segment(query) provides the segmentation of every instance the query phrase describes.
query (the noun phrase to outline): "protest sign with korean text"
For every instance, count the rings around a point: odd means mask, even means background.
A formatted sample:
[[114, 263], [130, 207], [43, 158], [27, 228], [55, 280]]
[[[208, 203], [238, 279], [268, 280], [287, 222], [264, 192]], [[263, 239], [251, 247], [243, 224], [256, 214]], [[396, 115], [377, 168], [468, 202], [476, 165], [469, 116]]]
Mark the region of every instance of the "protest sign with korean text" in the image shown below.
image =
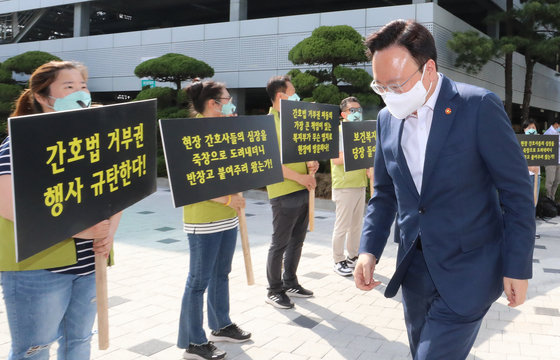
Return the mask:
[[121, 211], [152, 193], [156, 191], [156, 100], [137, 102], [69, 111], [64, 111], [8, 118], [11, 141], [12, 171], [14, 200], [16, 247], [17, 261], [21, 261]]
[[350, 122], [346, 121], [342, 123], [342, 144], [344, 155], [344, 170], [349, 171], [373, 167], [375, 151], [376, 151], [376, 120], [371, 121], [366, 121]]
[[521, 146], [523, 153], [528, 164], [528, 166], [538, 166], [559, 165], [559, 136], [555, 135], [524, 135], [517, 135], [517, 138]]
[[278, 144], [273, 115], [252, 116], [176, 119], [160, 119], [160, 128], [174, 205], [178, 207], [275, 183], [283, 180]]
[[303, 102], [297, 101], [281, 100], [280, 110], [281, 126], [280, 134], [281, 142], [281, 158], [283, 164], [298, 162], [316, 160], [324, 160], [338, 157], [339, 146], [339, 133], [338, 129], [340, 112], [339, 107], [335, 105]]

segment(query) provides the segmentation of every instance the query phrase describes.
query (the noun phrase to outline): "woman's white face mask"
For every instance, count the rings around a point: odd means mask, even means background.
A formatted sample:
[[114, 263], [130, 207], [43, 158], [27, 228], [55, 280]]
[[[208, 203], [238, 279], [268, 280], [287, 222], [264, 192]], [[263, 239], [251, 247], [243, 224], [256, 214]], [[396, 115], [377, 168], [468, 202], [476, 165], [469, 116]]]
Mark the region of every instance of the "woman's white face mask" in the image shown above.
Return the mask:
[[426, 97], [430, 90], [433, 82], [430, 82], [430, 86], [428, 90], [425, 89], [422, 82], [425, 71], [426, 64], [425, 64], [422, 71], [421, 79], [407, 92], [398, 94], [392, 92], [388, 92], [383, 95], [381, 95], [389, 111], [395, 118], [402, 119], [406, 118], [406, 117], [419, 109], [426, 101]]

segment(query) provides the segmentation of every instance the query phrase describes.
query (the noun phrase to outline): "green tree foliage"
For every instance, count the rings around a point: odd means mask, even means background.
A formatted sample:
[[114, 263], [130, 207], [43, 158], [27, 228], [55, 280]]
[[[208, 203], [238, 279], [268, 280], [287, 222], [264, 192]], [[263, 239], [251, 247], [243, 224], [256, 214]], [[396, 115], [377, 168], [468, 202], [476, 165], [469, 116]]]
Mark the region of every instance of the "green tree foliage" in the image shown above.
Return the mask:
[[367, 61], [365, 54], [365, 49], [362, 36], [355, 30], [351, 27], [346, 25], [341, 25], [337, 26], [322, 26], [317, 28], [313, 31], [311, 36], [303, 40], [291, 49], [288, 56], [289, 60], [294, 64], [298, 65], [302, 64], [315, 65], [331, 65], [331, 80], [333, 85], [337, 85], [338, 81], [333, 73], [335, 68], [339, 65], [344, 64], [354, 64]]
[[481, 36], [479, 32], [471, 30], [471, 31], [453, 33], [453, 37], [448, 41], [447, 46], [458, 55], [455, 61], [455, 66], [465, 69], [470, 74], [475, 74], [479, 73], [484, 65], [493, 58], [500, 56], [500, 49], [497, 41], [487, 37]]
[[[486, 20], [491, 21], [513, 21], [513, 35], [495, 39], [486, 38], [474, 32], [455, 33], [448, 43], [449, 47], [458, 54], [456, 66], [463, 68], [468, 72], [476, 74], [490, 59], [501, 61], [500, 56], [518, 51], [524, 55], [526, 68], [524, 86], [524, 95], [522, 109], [522, 121], [528, 120], [529, 113], [534, 65], [540, 61], [547, 63], [555, 62], [557, 54], [560, 53], [560, 38], [558, 34], [560, 27], [560, 3], [556, 1], [551, 2], [544, 0], [529, 0], [519, 8], [512, 8], [507, 11], [492, 15]], [[505, 90], [508, 95], [506, 102], [510, 101], [511, 91]], [[506, 77], [511, 75], [506, 72]]]
[[3, 64], [4, 67], [10, 71], [18, 73], [32, 74], [38, 67], [50, 61], [60, 61], [62, 60], [58, 57], [49, 53], [40, 51], [29, 51], [10, 58], [6, 60]]
[[139, 101], [137, 100], [157, 99], [157, 104], [158, 110], [173, 106], [175, 105], [175, 101], [176, 95], [174, 89], [167, 87], [155, 87], [153, 88], [148, 88], [140, 91], [134, 100]]
[[8, 70], [1, 62], [0, 64], [0, 83], [8, 84], [14, 82], [12, 78], [12, 71]]
[[157, 58], [151, 59], [143, 62], [136, 67], [134, 72], [137, 77], [148, 77], [160, 82], [171, 82], [176, 84], [177, 91], [181, 89], [181, 82], [198, 78], [212, 77], [214, 74], [214, 69], [204, 62], [191, 57], [180, 54], [172, 53], [168, 53]]
[[373, 78], [364, 70], [350, 67], [359, 63], [367, 61], [366, 50], [362, 36], [350, 26], [342, 25], [340, 26], [322, 26], [315, 29], [311, 36], [296, 44], [290, 51], [288, 57], [291, 62], [296, 65], [304, 64], [325, 67], [317, 69], [302, 71], [294, 69], [288, 73], [297, 92], [304, 101], [313, 101], [338, 105], [342, 99], [351, 95], [363, 99], [362, 106], [381, 103], [379, 97], [373, 94], [369, 86]]
[[174, 89], [167, 87], [155, 87], [153, 88], [148, 88], [141, 91], [134, 100], [135, 101], [151, 99], [157, 98], [158, 118], [185, 118], [190, 117], [190, 112], [187, 107], [186, 100], [186, 96], [182, 90], [177, 95]]

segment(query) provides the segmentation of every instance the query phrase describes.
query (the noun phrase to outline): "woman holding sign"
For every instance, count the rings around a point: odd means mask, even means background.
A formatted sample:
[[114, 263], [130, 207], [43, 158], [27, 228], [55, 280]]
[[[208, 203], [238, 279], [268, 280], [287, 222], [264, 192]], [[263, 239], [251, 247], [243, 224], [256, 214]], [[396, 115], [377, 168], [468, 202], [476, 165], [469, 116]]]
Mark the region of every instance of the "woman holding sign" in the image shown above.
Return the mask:
[[[237, 238], [238, 217], [236, 213], [245, 207], [245, 200], [238, 193], [192, 204], [184, 207], [184, 230], [187, 234], [190, 252], [190, 267], [182, 302], [179, 328], [178, 347], [186, 349], [183, 359], [224, 359], [227, 353], [218, 349], [207, 338], [203, 328], [203, 296], [207, 288], [208, 324], [211, 330], [210, 340], [217, 341], [242, 342], [250, 339], [251, 334], [242, 330], [229, 319], [229, 276]], [[236, 110], [231, 97], [224, 84], [211, 81], [197, 81], [185, 89], [197, 117], [219, 117], [232, 116]]]
[[[99, 223], [21, 262], [16, 262], [14, 231], [14, 217], [9, 135], [0, 146], [0, 274], [12, 342], [8, 360], [31, 359], [48, 359], [50, 345], [58, 340], [58, 359], [89, 359], [92, 328], [96, 313], [96, 294], [94, 256], [99, 254], [109, 257], [120, 214]], [[17, 116], [83, 108], [92, 104], [87, 84], [87, 69], [80, 64], [64, 61], [53, 61], [40, 66], [29, 78], [29, 88], [22, 93], [11, 116]], [[101, 239], [95, 242], [91, 239]]]

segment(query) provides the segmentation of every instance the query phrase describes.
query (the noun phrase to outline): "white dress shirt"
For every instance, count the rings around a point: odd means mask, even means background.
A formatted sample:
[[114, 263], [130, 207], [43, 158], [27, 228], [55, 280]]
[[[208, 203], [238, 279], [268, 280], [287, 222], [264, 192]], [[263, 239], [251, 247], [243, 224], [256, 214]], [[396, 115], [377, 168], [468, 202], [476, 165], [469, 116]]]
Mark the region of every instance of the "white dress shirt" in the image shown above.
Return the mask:
[[422, 185], [423, 171], [427, 144], [433, 117], [433, 112], [441, 87], [442, 79], [442, 75], [438, 72], [438, 81], [434, 92], [422, 107], [417, 110], [417, 114], [412, 114], [406, 117], [401, 140], [401, 144], [407, 163], [409, 169], [418, 192], [420, 194]]

